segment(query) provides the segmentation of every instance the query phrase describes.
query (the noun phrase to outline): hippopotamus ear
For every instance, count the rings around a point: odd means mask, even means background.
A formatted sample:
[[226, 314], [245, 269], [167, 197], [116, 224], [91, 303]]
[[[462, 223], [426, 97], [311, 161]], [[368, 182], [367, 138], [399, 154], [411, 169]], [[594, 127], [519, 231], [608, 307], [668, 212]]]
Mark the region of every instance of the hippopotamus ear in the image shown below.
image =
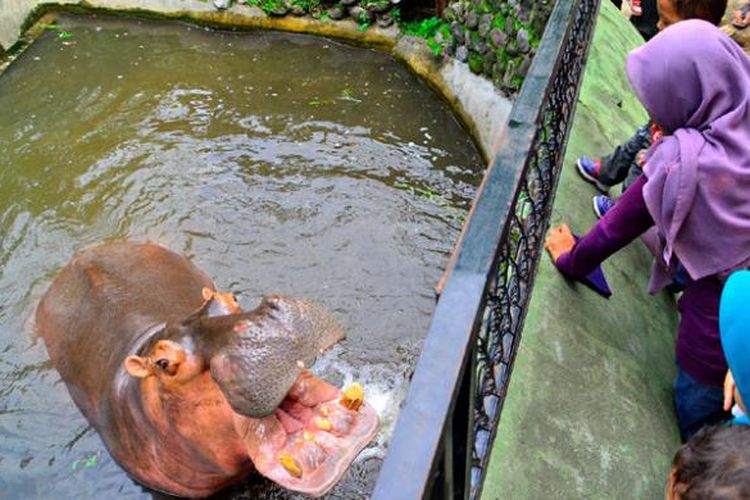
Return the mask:
[[128, 374], [137, 378], [144, 378], [153, 374], [153, 368], [148, 359], [139, 356], [131, 355], [126, 358], [124, 362], [124, 367]]

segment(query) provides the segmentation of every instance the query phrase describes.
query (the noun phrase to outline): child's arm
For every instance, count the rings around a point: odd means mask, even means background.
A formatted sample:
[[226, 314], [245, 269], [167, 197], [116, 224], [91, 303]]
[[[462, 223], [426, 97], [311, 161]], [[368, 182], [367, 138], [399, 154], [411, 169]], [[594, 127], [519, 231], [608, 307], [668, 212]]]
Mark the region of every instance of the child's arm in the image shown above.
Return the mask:
[[647, 209], [643, 196], [643, 188], [647, 179], [642, 174], [625, 192], [612, 209], [607, 212], [588, 233], [572, 246], [571, 250], [556, 256], [562, 244], [561, 238], [567, 238], [565, 232], [555, 228], [551, 229], [545, 242], [545, 246], [552, 254], [556, 267], [566, 276], [576, 279], [582, 279], [590, 273], [608, 257], [635, 239], [653, 225], [653, 221]]

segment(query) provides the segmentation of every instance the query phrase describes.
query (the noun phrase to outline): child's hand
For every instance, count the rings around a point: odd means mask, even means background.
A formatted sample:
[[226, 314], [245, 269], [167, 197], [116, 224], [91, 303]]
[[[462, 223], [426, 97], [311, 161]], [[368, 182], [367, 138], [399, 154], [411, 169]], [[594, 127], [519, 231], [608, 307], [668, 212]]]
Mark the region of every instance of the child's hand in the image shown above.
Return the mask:
[[571, 250], [575, 244], [575, 239], [569, 227], [565, 224], [560, 225], [549, 229], [549, 230], [545, 239], [545, 243], [544, 245], [550, 254], [554, 262], [556, 262], [560, 255]]
[[725, 378], [723, 390], [724, 399], [723, 403], [723, 407], [724, 411], [728, 411], [731, 409], [733, 401], [734, 393], [736, 386], [733, 376], [730, 370], [728, 370]]

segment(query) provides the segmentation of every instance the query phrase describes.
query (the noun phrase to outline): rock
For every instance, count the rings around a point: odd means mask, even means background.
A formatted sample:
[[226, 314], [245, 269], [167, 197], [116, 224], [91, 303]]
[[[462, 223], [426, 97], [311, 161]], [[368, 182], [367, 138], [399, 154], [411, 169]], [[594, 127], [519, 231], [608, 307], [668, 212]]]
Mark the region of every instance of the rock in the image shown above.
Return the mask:
[[464, 38], [464, 33], [462, 29], [460, 24], [457, 22], [453, 22], [450, 27], [453, 37], [457, 39], [458, 40], [460, 40]]
[[438, 32], [434, 35], [433, 39], [435, 42], [441, 45], [444, 43], [444, 38], [442, 34], [443, 33]]
[[526, 76], [530, 67], [533, 55], [527, 54], [519, 66], [516, 72], [517, 75], [523, 78]]
[[380, 1], [372, 3], [367, 4], [365, 8], [368, 12], [373, 13], [381, 13], [385, 12], [391, 8], [391, 4], [390, 4], [389, 0], [380, 0]]
[[483, 66], [483, 59], [481, 55], [472, 52], [469, 55], [468, 63], [471, 71], [476, 74], [480, 74]]
[[518, 32], [516, 38], [516, 44], [519, 52], [525, 54], [529, 52], [531, 48], [529, 40], [529, 36], [527, 30], [522, 28]]
[[479, 33], [482, 37], [486, 37], [489, 32], [492, 28], [493, 16], [490, 14], [485, 14], [480, 17], [478, 29]]
[[502, 80], [502, 86], [506, 89], [510, 90], [514, 90], [513, 79], [515, 75], [515, 61], [509, 61], [509, 62], [505, 70], [505, 73]]
[[214, 7], [219, 10], [224, 10], [230, 7], [232, 3], [232, 0], [214, 0], [213, 3]]
[[290, 11], [292, 15], [298, 16], [302, 16], [306, 14], [306, 10], [302, 7], [296, 4], [292, 4], [290, 8]]
[[471, 48], [476, 52], [483, 55], [484, 54], [488, 52], [488, 48], [486, 43], [485, 43], [483, 39], [479, 38], [478, 38], [474, 40], [473, 41]]
[[454, 13], [455, 19], [459, 21], [459, 22], [463, 22], [464, 20], [464, 12], [463, 3], [459, 2], [454, 2], [449, 9], [450, 10]]
[[468, 50], [466, 46], [465, 45], [461, 45], [457, 47], [455, 54], [456, 59], [462, 62], [466, 62], [468, 59]]
[[329, 17], [333, 20], [340, 20], [344, 18], [345, 14], [344, 9], [338, 6], [335, 6], [330, 8], [326, 11]]
[[470, 11], [466, 16], [466, 20], [465, 22], [466, 28], [470, 29], [468, 30], [473, 30], [477, 29], [478, 25], [478, 18], [477, 14], [473, 11]]
[[485, 57], [482, 64], [481, 73], [487, 75], [491, 75], [492, 73], [492, 69], [494, 65], [494, 62], [489, 61], [487, 57], [485, 55]]
[[391, 26], [394, 22], [392, 15], [388, 14], [383, 14], [385, 15], [378, 16], [376, 22], [377, 25], [382, 28], [386, 28]]
[[490, 34], [490, 40], [493, 45], [498, 48], [505, 46], [507, 42], [507, 38], [504, 32], [497, 28], [491, 30], [489, 36]]
[[370, 23], [373, 19], [373, 15], [362, 7], [358, 6], [353, 6], [355, 7], [350, 7], [349, 12], [350, 17], [354, 19], [357, 23]]
[[506, 20], [504, 30], [506, 34], [508, 37], [513, 36], [515, 27], [514, 28], [513, 18], [511, 17], [507, 17]]
[[289, 11], [289, 7], [285, 4], [278, 3], [267, 13], [271, 15], [271, 16], [280, 17], [282, 17], [286, 15]]
[[356, 2], [357, 4], [357, 0], [340, 0], [338, 3], [343, 6], [350, 6], [355, 4]]
[[485, 55], [485, 61], [489, 63], [494, 65], [494, 64], [497, 60], [497, 54], [493, 51], [488, 51]]

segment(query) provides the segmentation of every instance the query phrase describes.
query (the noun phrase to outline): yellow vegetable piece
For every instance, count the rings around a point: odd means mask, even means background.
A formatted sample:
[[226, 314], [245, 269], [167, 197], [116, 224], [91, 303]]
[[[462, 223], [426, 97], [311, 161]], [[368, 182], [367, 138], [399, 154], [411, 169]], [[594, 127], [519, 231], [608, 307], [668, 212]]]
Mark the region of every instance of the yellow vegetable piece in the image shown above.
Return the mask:
[[296, 460], [288, 453], [284, 452], [284, 453], [279, 454], [279, 461], [282, 466], [287, 472], [294, 477], [298, 478], [302, 478], [302, 470]]
[[332, 425], [330, 421], [328, 419], [324, 418], [316, 418], [315, 420], [315, 424], [318, 429], [326, 431], [330, 431], [332, 429]]
[[360, 408], [364, 401], [364, 390], [362, 386], [355, 382], [344, 390], [340, 402], [342, 405], [350, 410], [356, 411]]

